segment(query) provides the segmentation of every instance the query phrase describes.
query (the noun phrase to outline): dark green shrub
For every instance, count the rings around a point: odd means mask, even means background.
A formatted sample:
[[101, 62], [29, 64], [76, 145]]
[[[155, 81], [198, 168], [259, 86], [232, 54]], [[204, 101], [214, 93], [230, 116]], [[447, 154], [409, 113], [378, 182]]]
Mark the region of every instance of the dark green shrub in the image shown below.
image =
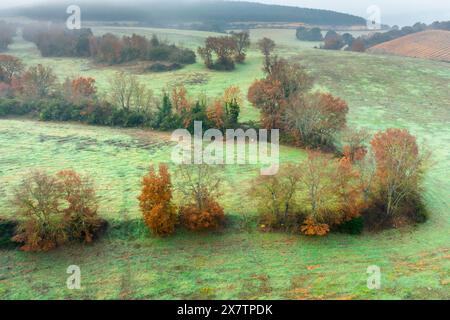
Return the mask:
[[175, 48], [170, 54], [168, 60], [174, 63], [183, 64], [192, 64], [196, 62], [196, 57], [195, 52], [189, 49], [183, 49]]
[[94, 103], [89, 103], [85, 106], [81, 112], [82, 120], [87, 122], [88, 124], [103, 125], [111, 125], [111, 119], [113, 111], [114, 110], [112, 105], [105, 101], [97, 101]]
[[12, 98], [8, 99], [0, 99], [0, 116], [17, 115], [23, 115], [28, 113], [32, 110], [31, 105], [26, 104], [22, 103], [19, 100]]
[[0, 217], [0, 249], [5, 248], [9, 248], [16, 247], [17, 243], [13, 242], [12, 239], [16, 231], [18, 224], [16, 221], [1, 219]]
[[165, 72], [169, 71], [178, 70], [182, 68], [182, 65], [178, 63], [165, 64], [161, 63], [157, 62], [159, 63], [155, 63], [146, 68], [145, 71], [156, 72]]
[[165, 46], [161, 45], [161, 46], [151, 48], [148, 52], [148, 58], [149, 60], [158, 61], [158, 60], [163, 61], [167, 60], [170, 54], [171, 54], [171, 50], [169, 46]]
[[336, 230], [339, 232], [344, 233], [355, 235], [360, 234], [363, 232], [364, 226], [364, 221], [363, 217], [360, 216], [352, 219], [343, 223], [338, 226]]

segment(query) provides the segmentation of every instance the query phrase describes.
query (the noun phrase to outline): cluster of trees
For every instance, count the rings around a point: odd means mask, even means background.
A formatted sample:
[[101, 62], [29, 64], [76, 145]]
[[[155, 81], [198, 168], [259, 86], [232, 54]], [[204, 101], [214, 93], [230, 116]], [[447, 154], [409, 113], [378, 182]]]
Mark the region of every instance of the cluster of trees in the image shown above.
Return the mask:
[[[403, 36], [427, 30], [437, 29], [446, 30], [450, 30], [450, 21], [445, 21], [443, 22], [435, 22], [429, 25], [419, 22], [411, 26], [407, 26], [400, 28], [398, 26], [394, 26], [391, 30], [384, 32], [377, 32], [367, 36], [353, 37], [350, 33], [345, 33], [341, 35], [331, 29], [327, 34], [324, 39], [323, 49], [332, 50], [340, 50], [345, 48], [345, 50], [360, 52], [364, 52], [366, 49], [384, 42], [390, 41]], [[297, 36], [304, 33], [306, 31], [301, 31], [297, 30]]]
[[361, 131], [352, 132], [345, 140], [348, 144], [344, 146], [344, 151], [342, 157], [336, 157], [316, 151], [308, 151], [308, 158], [298, 165], [285, 165], [276, 176], [262, 176], [257, 178], [251, 191], [251, 195], [256, 200], [262, 229], [267, 230], [279, 229], [300, 232], [306, 235], [324, 235], [333, 230], [360, 233], [364, 226], [373, 229], [403, 225], [410, 222], [423, 222], [426, 216], [421, 200], [421, 187], [428, 157], [426, 153], [420, 153], [416, 140], [407, 130], [397, 129], [390, 129], [375, 134], [370, 143], [370, 150], [364, 143], [368, 135]]
[[189, 49], [177, 47], [176, 45], [166, 43], [158, 39], [154, 34], [150, 40], [143, 36], [134, 34], [131, 36], [124, 36], [121, 38], [109, 33], [99, 37], [90, 37], [90, 49], [92, 58], [98, 62], [113, 64], [123, 63], [135, 60], [164, 61], [181, 64], [190, 64], [195, 63], [196, 59], [195, 53]]
[[303, 27], [298, 27], [296, 30], [296, 36], [298, 40], [305, 41], [323, 41], [324, 37], [323, 39], [322, 31], [321, 29], [317, 27], [313, 28], [309, 28], [305, 27], [301, 26]]
[[332, 30], [329, 30], [324, 38], [324, 43], [321, 48], [328, 50], [339, 50], [344, 49], [348, 51], [363, 52], [366, 50], [366, 44], [363, 37], [354, 38], [352, 34], [348, 33], [340, 34]]
[[[250, 45], [250, 37], [248, 31], [236, 32], [232, 31], [229, 36], [215, 37], [208, 37], [205, 41], [205, 46], [198, 48], [197, 52], [203, 60], [207, 68], [218, 70], [233, 70], [235, 67], [235, 63], [244, 63], [246, 56], [246, 52]], [[214, 54], [216, 59], [215, 61], [213, 56]]]
[[237, 127], [242, 99], [242, 95], [238, 87], [233, 86], [226, 89], [223, 96], [212, 99], [202, 96], [195, 99], [189, 97], [186, 89], [182, 86], [175, 87], [164, 92], [161, 98], [157, 97], [133, 75], [121, 72], [111, 78], [109, 94], [102, 96], [97, 94], [95, 79], [83, 77], [67, 78], [63, 83], [59, 82], [51, 67], [40, 65], [32, 66], [25, 70], [21, 61], [14, 57], [0, 54], [0, 115], [19, 115], [32, 112], [37, 113], [42, 120], [73, 121], [82, 121], [90, 124], [133, 127], [143, 126], [163, 130], [170, 130], [180, 128], [186, 128], [193, 131], [193, 121], [203, 121], [204, 127], [212, 127], [220, 129]]
[[33, 23], [24, 26], [22, 29], [23, 38], [28, 41], [35, 43], [38, 49], [44, 57], [90, 57], [90, 39], [93, 35], [91, 29], [86, 28], [70, 30], [56, 25], [46, 25], [38, 23]]
[[348, 108], [346, 102], [328, 93], [312, 92], [314, 82], [303, 66], [272, 55], [275, 45], [272, 40], [266, 38], [259, 41], [259, 45], [264, 56], [264, 71], [266, 75], [265, 79], [256, 80], [250, 87], [248, 91], [248, 100], [257, 108], [261, 110], [261, 126], [267, 129], [279, 129], [285, 141], [306, 147], [332, 147], [335, 134], [345, 127]]
[[173, 233], [177, 226], [181, 225], [190, 230], [194, 231], [215, 230], [223, 226], [225, 218], [223, 207], [216, 201], [219, 194], [221, 181], [217, 174], [216, 168], [205, 164], [195, 165], [180, 165], [176, 173], [180, 181], [175, 188], [182, 194], [183, 203], [177, 206], [173, 203], [173, 196], [174, 186], [172, 185], [171, 178], [167, 165], [160, 163], [158, 172], [151, 166], [148, 174], [143, 178], [141, 194], [138, 198], [145, 223], [154, 234], [160, 236], [167, 236]]
[[10, 23], [4, 22], [5, 21], [0, 21], [0, 52], [6, 50], [8, 47], [13, 41], [13, 37], [15, 36], [16, 32], [16, 26]]
[[19, 185], [15, 189], [12, 202], [16, 209], [15, 216], [19, 218], [16, 230], [12, 240], [21, 244], [21, 249], [25, 251], [47, 251], [69, 241], [81, 241], [87, 243], [92, 242], [106, 226], [106, 222], [97, 215], [98, 201], [92, 180], [88, 176], [83, 176], [71, 170], [65, 170], [53, 175], [40, 171], [34, 171], [24, 177]]
[[136, 60], [163, 61], [180, 64], [190, 64], [195, 63], [196, 58], [195, 53], [191, 50], [178, 47], [173, 44], [169, 44], [158, 39], [155, 35], [149, 40], [144, 36], [137, 35], [118, 37], [112, 34], [108, 33], [102, 36], [95, 37], [90, 29], [85, 28], [78, 30], [68, 30], [60, 26], [35, 24], [31, 24], [23, 27], [23, 35], [26, 40], [34, 42], [37, 46], [43, 56], [92, 57], [97, 63], [118, 64]]

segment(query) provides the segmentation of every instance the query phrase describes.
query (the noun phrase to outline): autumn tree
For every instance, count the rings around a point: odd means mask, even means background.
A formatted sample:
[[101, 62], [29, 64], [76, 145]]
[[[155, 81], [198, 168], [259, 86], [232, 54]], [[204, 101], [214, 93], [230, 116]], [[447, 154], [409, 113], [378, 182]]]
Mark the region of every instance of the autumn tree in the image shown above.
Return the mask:
[[218, 174], [216, 167], [205, 164], [188, 164], [184, 165], [180, 165], [177, 171], [178, 181], [177, 188], [183, 197], [184, 204], [180, 209], [181, 220], [184, 226], [189, 229], [195, 231], [216, 229], [222, 226], [225, 218], [222, 206], [218, 203], [217, 198], [220, 194], [220, 188], [222, 180]]
[[252, 105], [261, 110], [261, 123], [264, 128], [269, 130], [272, 129], [278, 129], [282, 128], [283, 115], [287, 104], [280, 81], [271, 79], [256, 80], [251, 86], [248, 91], [248, 99], [252, 104]]
[[63, 85], [64, 91], [64, 95], [67, 100], [72, 102], [76, 104], [87, 101], [91, 101], [95, 98], [97, 91], [95, 84], [95, 79], [88, 77], [79, 77], [74, 79], [67, 79]]
[[250, 46], [250, 35], [248, 31], [235, 32], [233, 31], [232, 30], [231, 35], [232, 38], [235, 42], [235, 50], [234, 61], [238, 63], [242, 63], [245, 61], [247, 48], [248, 49]]
[[125, 111], [129, 113], [132, 109], [136, 110], [149, 111], [153, 105], [153, 92], [146, 88], [145, 84], [141, 84], [136, 76], [122, 72], [117, 72], [110, 82], [110, 91], [109, 98], [110, 102]]
[[153, 233], [159, 236], [166, 236], [172, 234], [175, 230], [177, 219], [176, 207], [172, 203], [172, 185], [170, 176], [167, 165], [163, 164], [159, 164], [159, 172], [156, 172], [153, 166], [151, 166], [148, 173], [142, 180], [142, 190], [140, 196], [138, 197], [140, 204], [140, 208], [147, 226], [151, 229]]
[[298, 95], [294, 98], [289, 99], [291, 100], [286, 112], [286, 122], [295, 135], [298, 135], [300, 141], [303, 145], [315, 147], [332, 145], [334, 134], [345, 127], [346, 123], [346, 116], [348, 112], [348, 107], [346, 102], [339, 98], [335, 97], [328, 93], [314, 93], [305, 95]]
[[343, 213], [342, 216], [337, 219], [335, 223], [340, 224], [350, 220], [361, 216], [363, 210], [368, 207], [369, 204], [367, 200], [364, 196], [364, 185], [360, 184], [361, 179], [358, 167], [353, 164], [352, 160], [348, 157], [344, 156], [338, 162], [336, 172], [332, 177], [335, 181], [337, 186], [336, 191], [339, 197], [339, 211]]
[[198, 47], [197, 52], [200, 56], [204, 63], [207, 68], [212, 69], [214, 64], [213, 61], [212, 53], [212, 49], [208, 47]]
[[336, 182], [333, 177], [337, 169], [335, 161], [329, 156], [316, 151], [308, 151], [308, 156], [306, 160], [300, 164], [301, 172], [299, 187], [299, 192], [301, 196], [300, 200], [303, 207], [305, 219], [304, 224], [301, 229], [304, 234], [311, 235], [323, 235], [328, 233], [330, 226], [342, 220], [343, 213], [339, 210], [340, 202], [339, 195], [336, 189]]
[[176, 86], [172, 88], [170, 97], [175, 112], [180, 115], [184, 112], [189, 111], [191, 106], [191, 102], [190, 102], [188, 97], [186, 88], [182, 85], [178, 86]]
[[[205, 43], [205, 47], [200, 47], [197, 51], [204, 61], [206, 66], [209, 68], [219, 70], [231, 70], [235, 67], [234, 63], [233, 56], [236, 51], [236, 44], [235, 40], [231, 37], [227, 36], [221, 37], [210, 37], [206, 38]], [[217, 61], [213, 62], [212, 56], [213, 52], [217, 58]]]
[[99, 230], [103, 227], [105, 222], [98, 215], [98, 200], [93, 181], [87, 176], [83, 176], [72, 170], [64, 170], [57, 173], [57, 178], [61, 186], [63, 200], [67, 204], [62, 210], [64, 217], [64, 222], [66, 225], [66, 231], [69, 239], [76, 240], [81, 240], [87, 243], [91, 243]]
[[24, 68], [22, 61], [18, 58], [8, 55], [0, 55], [0, 82], [5, 82], [10, 85], [14, 77], [19, 77], [22, 72]]
[[289, 104], [291, 98], [297, 94], [301, 94], [310, 90], [313, 84], [313, 80], [302, 66], [296, 63], [291, 63], [284, 59], [273, 58], [267, 69], [266, 79], [257, 80], [251, 85], [248, 91], [248, 100], [257, 108], [261, 109], [261, 121], [264, 128], [269, 129], [285, 129], [285, 116], [286, 108]]
[[409, 133], [407, 129], [396, 129], [392, 128], [385, 131], [377, 133], [372, 140], [371, 143], [376, 163], [376, 175], [379, 191], [379, 195], [385, 205], [386, 214], [388, 218], [397, 217], [402, 214], [402, 206], [412, 203], [416, 203], [420, 197], [422, 184], [425, 172], [425, 166], [429, 155], [420, 153], [415, 137]]
[[369, 133], [364, 129], [359, 129], [345, 128], [342, 133], [342, 138], [343, 146], [342, 151], [345, 157], [349, 158], [351, 162], [359, 161], [364, 158], [368, 151], [367, 147], [370, 137]]
[[208, 119], [212, 122], [213, 126], [220, 129], [233, 128], [237, 126], [240, 112], [240, 106], [243, 102], [242, 95], [239, 87], [235, 86], [231, 86], [226, 88], [224, 92], [222, 97], [214, 99], [208, 106], [207, 111], [206, 109]]
[[265, 229], [277, 229], [282, 228], [286, 230], [297, 225], [297, 215], [299, 211], [298, 202], [298, 188], [301, 169], [293, 165], [285, 165], [280, 169], [276, 175], [260, 176], [256, 178], [250, 191], [250, 195], [255, 199], [260, 219], [261, 226]]
[[64, 217], [60, 211], [60, 203], [62, 196], [62, 189], [58, 179], [43, 172], [35, 171], [28, 177], [24, 178], [14, 192], [13, 204], [16, 206], [16, 213], [18, 217], [22, 217], [17, 233], [13, 239], [17, 242], [23, 243], [22, 250], [29, 251], [47, 251], [54, 248], [59, 244], [63, 243], [67, 238], [64, 228]]
[[242, 105], [244, 101], [243, 100], [242, 92], [241, 91], [239, 87], [240, 86], [230, 86], [225, 89], [223, 95], [223, 101], [226, 103], [230, 103], [235, 102], [239, 105]]
[[365, 52], [366, 49], [365, 44], [363, 39], [359, 38], [358, 38], [354, 40], [351, 45], [351, 51], [358, 52]]
[[36, 66], [30, 67], [20, 78], [17, 85], [22, 95], [29, 99], [38, 99], [47, 97], [54, 91], [56, 83], [57, 78], [53, 71], [52, 67], [46, 67], [40, 64]]
[[264, 57], [264, 70], [267, 74], [268, 73], [270, 72], [271, 58], [271, 54], [275, 48], [276, 46], [275, 42], [272, 40], [268, 38], [264, 37], [257, 42], [259, 48]]
[[90, 53], [94, 60], [98, 62], [104, 62], [110, 64], [116, 64], [121, 62], [121, 56], [123, 45], [119, 38], [112, 34], [108, 33], [100, 37], [92, 37], [89, 39]]
[[40, 171], [35, 171], [24, 177], [14, 192], [13, 203], [16, 209], [16, 215], [21, 218], [17, 232], [14, 238], [15, 242], [23, 243], [22, 250], [29, 251], [47, 251], [69, 240], [79, 240], [87, 242], [91, 242], [104, 223], [97, 215], [98, 204], [92, 182], [89, 178], [83, 177], [72, 171], [63, 171], [54, 176]]
[[345, 44], [343, 39], [341, 35], [336, 32], [332, 30], [328, 31], [324, 39], [324, 43], [323, 48], [329, 50], [340, 50]]

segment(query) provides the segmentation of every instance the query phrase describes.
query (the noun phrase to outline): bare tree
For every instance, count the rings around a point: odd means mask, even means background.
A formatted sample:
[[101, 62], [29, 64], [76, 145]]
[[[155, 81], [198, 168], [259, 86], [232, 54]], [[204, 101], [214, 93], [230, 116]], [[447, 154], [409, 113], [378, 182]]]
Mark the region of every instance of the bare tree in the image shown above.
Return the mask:
[[137, 109], [147, 110], [151, 108], [153, 104], [153, 95], [152, 91], [147, 89], [144, 85], [140, 83], [136, 76], [124, 73], [125, 72], [119, 72], [110, 80], [110, 102], [119, 107], [129, 112], [132, 108]]

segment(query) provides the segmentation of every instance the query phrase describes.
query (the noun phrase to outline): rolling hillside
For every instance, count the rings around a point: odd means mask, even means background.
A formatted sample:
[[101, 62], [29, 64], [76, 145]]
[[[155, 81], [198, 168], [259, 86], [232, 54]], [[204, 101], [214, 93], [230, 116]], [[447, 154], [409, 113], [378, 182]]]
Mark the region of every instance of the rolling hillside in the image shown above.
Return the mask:
[[[271, 5], [241, 1], [224, 1], [220, 0], [194, 1], [133, 0], [121, 3], [115, 2], [107, 2], [107, 10], [105, 10], [105, 0], [98, 1], [78, 1], [82, 11], [83, 19], [93, 21], [136, 21], [148, 25], [158, 26], [177, 25], [181, 26], [187, 24], [197, 23], [220, 25], [231, 23], [266, 22], [289, 23], [298, 22], [317, 25], [353, 26], [365, 26], [367, 22], [363, 18], [333, 11], [303, 8], [289, 6]], [[74, 2], [63, 0], [58, 2], [37, 4], [33, 6], [21, 7], [0, 12], [0, 15], [24, 16], [32, 19], [53, 20], [63, 20], [67, 19], [66, 7]]]
[[427, 59], [450, 62], [450, 31], [436, 30], [429, 30], [409, 35], [390, 41], [377, 45], [367, 50], [372, 53], [383, 54], [388, 54], [411, 57]]

